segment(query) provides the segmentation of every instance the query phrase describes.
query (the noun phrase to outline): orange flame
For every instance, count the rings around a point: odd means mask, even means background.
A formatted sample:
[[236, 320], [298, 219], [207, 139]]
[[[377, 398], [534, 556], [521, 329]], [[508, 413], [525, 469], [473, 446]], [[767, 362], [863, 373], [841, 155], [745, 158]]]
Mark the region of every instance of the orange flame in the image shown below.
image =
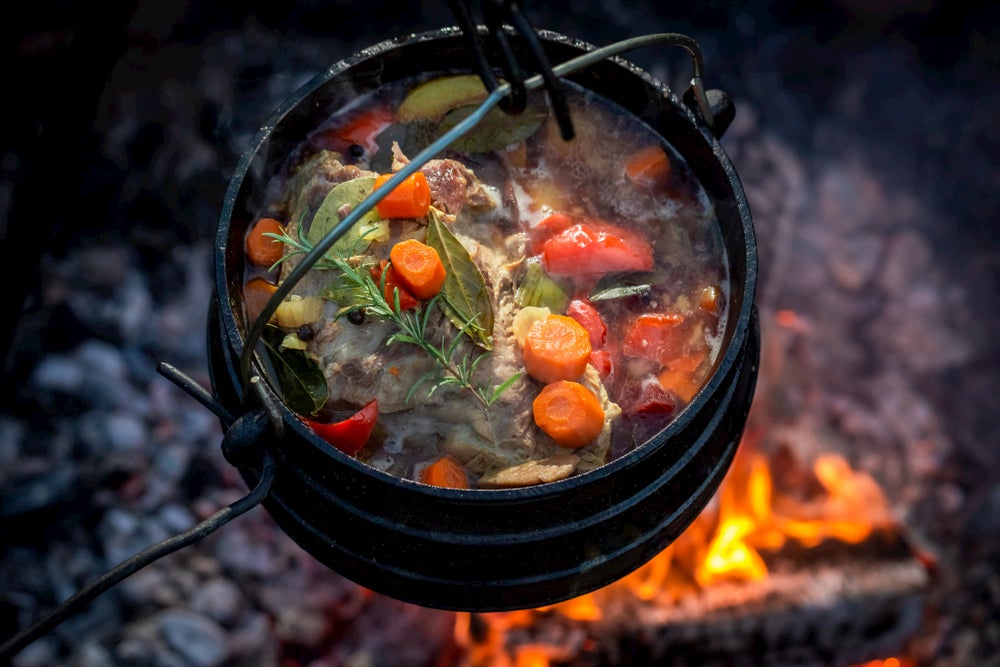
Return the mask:
[[566, 617], [574, 620], [583, 621], [596, 621], [601, 619], [602, 615], [601, 609], [595, 598], [594, 594], [590, 593], [569, 600], [564, 602], [539, 608], [538, 611], [554, 610]]
[[914, 667], [915, 663], [909, 660], [894, 657], [891, 657], [879, 660], [874, 660], [856, 665], [853, 667]]
[[719, 494], [716, 532], [696, 566], [695, 575], [699, 585], [706, 586], [724, 579], [751, 581], [763, 579], [768, 572], [759, 550], [777, 550], [790, 538], [807, 547], [813, 547], [830, 538], [850, 543], [862, 542], [876, 528], [890, 524], [888, 505], [877, 483], [868, 474], [853, 470], [844, 458], [831, 454], [818, 456], [811, 471], [826, 495], [808, 501], [791, 497], [774, 498], [773, 482], [767, 460], [759, 453], [748, 450], [741, 460], [740, 454]]

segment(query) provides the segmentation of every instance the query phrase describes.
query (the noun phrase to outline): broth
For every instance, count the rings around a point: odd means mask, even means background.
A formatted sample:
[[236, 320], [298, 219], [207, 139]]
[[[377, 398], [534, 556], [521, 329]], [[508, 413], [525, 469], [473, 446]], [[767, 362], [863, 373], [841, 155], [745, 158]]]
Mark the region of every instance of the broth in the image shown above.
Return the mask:
[[[297, 306], [282, 307], [269, 334], [281, 367], [319, 369], [326, 393], [319, 405], [293, 404], [285, 382], [278, 381], [287, 403], [335, 447], [391, 475], [454, 488], [508, 488], [551, 482], [592, 470], [634, 449], [675, 419], [712, 373], [726, 322], [729, 287], [726, 258], [712, 204], [681, 156], [640, 120], [598, 95], [565, 81], [576, 138], [563, 142], [543, 95], [533, 93], [525, 113], [511, 117], [496, 109], [445, 153], [421, 167], [432, 204], [425, 214], [372, 208], [292, 290]], [[286, 277], [306, 249], [372, 190], [376, 177], [398, 169], [484, 97], [481, 85], [470, 76], [435, 74], [388, 84], [334, 114], [302, 141], [282, 172], [269, 183], [267, 203], [258, 217], [277, 219], [284, 227], [282, 247], [283, 259], [274, 266], [248, 254], [246, 316], [251, 321], [262, 308], [261, 280], [274, 284]], [[446, 276], [444, 285], [421, 296], [402, 260], [386, 261], [398, 243], [413, 239], [435, 249]]]

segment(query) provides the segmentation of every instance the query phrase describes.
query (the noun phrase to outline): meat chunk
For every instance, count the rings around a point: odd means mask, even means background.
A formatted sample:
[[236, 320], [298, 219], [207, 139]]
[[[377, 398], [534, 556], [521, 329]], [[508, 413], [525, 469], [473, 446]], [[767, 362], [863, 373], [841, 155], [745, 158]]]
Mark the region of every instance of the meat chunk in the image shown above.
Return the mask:
[[[498, 199], [482, 184], [473, 171], [457, 160], [449, 159], [434, 159], [426, 162], [420, 169], [427, 179], [431, 195], [432, 205], [441, 210], [453, 220], [457, 217], [465, 206], [481, 208], [497, 206]], [[393, 154], [392, 170], [397, 171], [411, 162], [395, 141], [392, 148]]]

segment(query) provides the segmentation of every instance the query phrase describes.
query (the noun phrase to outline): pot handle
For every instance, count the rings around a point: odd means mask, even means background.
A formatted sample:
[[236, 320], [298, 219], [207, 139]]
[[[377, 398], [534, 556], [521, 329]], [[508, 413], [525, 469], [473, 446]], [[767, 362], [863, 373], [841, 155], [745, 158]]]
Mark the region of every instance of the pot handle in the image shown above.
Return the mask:
[[[735, 106], [728, 94], [718, 89], [705, 90], [699, 78], [697, 85], [701, 90], [708, 110], [708, 118], [706, 124], [718, 140], [728, 128], [735, 116]], [[693, 79], [692, 84], [684, 93], [683, 100], [688, 107], [692, 108], [704, 119], [698, 100], [699, 94]]]
[[[571, 141], [575, 134], [565, 96], [537, 34], [516, 0], [485, 0], [481, 3], [485, 24], [485, 30], [491, 44], [501, 57], [501, 65], [511, 87], [511, 93], [500, 102], [501, 109], [510, 114], [518, 114], [524, 111], [526, 104], [525, 75], [518, 63], [507, 38], [505, 27], [508, 23], [525, 41], [539, 73], [543, 79], [562, 138], [566, 141]], [[473, 18], [469, 0], [448, 0], [448, 4], [468, 42], [470, 50], [475, 58], [480, 77], [489, 92], [493, 92], [499, 84], [493, 73], [484, 48], [480, 41], [480, 31]]]
[[256, 374], [251, 378], [250, 385], [264, 409], [249, 411], [238, 417], [228, 410], [219, 400], [193, 379], [172, 365], [162, 361], [157, 368], [158, 372], [219, 417], [221, 423], [225, 429], [222, 444], [222, 450], [225, 457], [234, 467], [261, 467], [268, 457], [267, 453], [260, 443], [270, 428], [271, 433], [279, 440], [284, 434], [284, 424], [279, 411], [272, 398], [264, 389], [261, 378]]
[[682, 96], [684, 104], [693, 111], [708, 128], [717, 139], [721, 137], [732, 121], [735, 115], [735, 108], [729, 96], [723, 91], [716, 89], [706, 90], [703, 80], [703, 71], [704, 67], [702, 53], [697, 41], [686, 35], [675, 33], [668, 33], [661, 36], [667, 41], [685, 49], [691, 56], [693, 71], [689, 86]]

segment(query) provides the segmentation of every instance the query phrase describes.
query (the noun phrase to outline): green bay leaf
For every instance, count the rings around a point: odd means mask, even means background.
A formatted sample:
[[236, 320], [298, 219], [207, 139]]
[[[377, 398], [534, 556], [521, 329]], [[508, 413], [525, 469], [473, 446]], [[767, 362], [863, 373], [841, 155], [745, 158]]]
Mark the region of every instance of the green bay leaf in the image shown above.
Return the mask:
[[265, 328], [261, 339], [268, 353], [269, 359], [276, 373], [282, 399], [291, 410], [301, 415], [315, 415], [325, 404], [329, 395], [325, 377], [320, 366], [303, 352], [280, 347], [286, 333], [278, 327], [268, 324]]
[[[341, 222], [340, 210], [346, 205], [352, 210], [360, 204], [373, 190], [375, 177], [365, 177], [357, 178], [338, 184], [327, 194], [312, 220], [306, 235], [306, 240], [314, 246], [319, 244], [325, 236]], [[330, 254], [350, 254], [364, 252], [372, 241], [385, 238], [388, 234], [388, 221], [379, 217], [377, 210], [373, 207], [337, 240], [330, 250]]]
[[[544, 107], [530, 106], [518, 115], [509, 115], [498, 108], [491, 109], [474, 128], [451, 144], [450, 149], [455, 151], [473, 153], [484, 153], [502, 149], [526, 139], [535, 133], [546, 120], [548, 113]], [[442, 135], [470, 115], [476, 108], [473, 104], [454, 109], [445, 115], [438, 127], [438, 132]]]
[[486, 350], [493, 350], [492, 334], [494, 321], [492, 302], [483, 274], [463, 245], [432, 207], [429, 217], [426, 243], [438, 252], [446, 271], [446, 276], [442, 292], [443, 297], [439, 302], [450, 321], [466, 333], [475, 344]]

